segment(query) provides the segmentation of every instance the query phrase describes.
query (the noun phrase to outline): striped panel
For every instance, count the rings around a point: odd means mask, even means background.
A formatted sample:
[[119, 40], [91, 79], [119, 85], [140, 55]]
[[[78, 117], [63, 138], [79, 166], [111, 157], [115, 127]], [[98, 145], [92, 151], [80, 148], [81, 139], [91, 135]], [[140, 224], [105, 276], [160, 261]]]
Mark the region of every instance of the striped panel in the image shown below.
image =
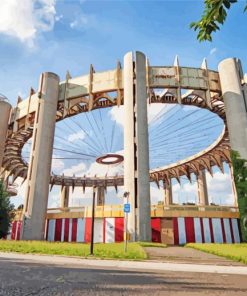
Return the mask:
[[94, 224], [94, 242], [97, 243], [103, 243], [103, 219], [95, 219]]
[[201, 227], [200, 218], [194, 218], [194, 225], [195, 241], [197, 243], [202, 243], [202, 231]]
[[115, 242], [122, 242], [124, 239], [124, 218], [115, 218]]
[[186, 237], [186, 242], [189, 243], [194, 243], [195, 241], [195, 236], [194, 223], [194, 219], [191, 217], [188, 217], [184, 218], [185, 223]]
[[11, 236], [11, 240], [15, 240], [16, 238], [17, 225], [17, 221], [15, 221], [12, 223]]
[[223, 218], [223, 221], [225, 233], [226, 239], [226, 243], [232, 243], [232, 239], [231, 234], [230, 225], [229, 218]]
[[76, 241], [79, 242], [84, 242], [85, 240], [85, 219], [81, 218], [78, 218], [77, 221], [77, 236]]
[[211, 243], [211, 237], [209, 223], [209, 218], [203, 218], [203, 223], [204, 233], [204, 237], [205, 243]]
[[62, 223], [61, 234], [61, 242], [64, 242], [64, 238], [65, 224], [65, 219], [62, 219]]
[[64, 225], [64, 241], [67, 242], [69, 241], [69, 221], [70, 219], [68, 218], [63, 219], [65, 220]]
[[160, 227], [161, 227], [160, 224], [160, 218], [153, 218], [151, 219], [152, 235], [152, 241], [155, 242], [161, 242], [161, 235], [160, 230], [161, 232]]
[[178, 218], [174, 217], [173, 220], [174, 236], [174, 244], [177, 245], [179, 244], [179, 240], [178, 225]]
[[223, 218], [220, 219], [222, 231], [223, 243], [226, 243], [226, 236], [224, 224]]
[[114, 243], [115, 241], [115, 219], [113, 218], [105, 218], [106, 222], [105, 220], [105, 242], [108, 243]]
[[213, 229], [212, 218], [209, 218], [209, 226], [210, 230], [211, 242], [214, 243], [214, 236]]
[[56, 219], [55, 226], [55, 241], [61, 241], [61, 237], [62, 223], [62, 219]]
[[85, 220], [85, 237], [84, 241], [88, 243], [89, 242], [91, 242], [91, 227], [92, 219], [90, 218], [85, 218], [86, 222]]
[[202, 243], [205, 243], [204, 229], [203, 220], [203, 218], [200, 218], [201, 233], [202, 237]]
[[178, 220], [178, 228], [179, 240], [179, 244], [185, 244], [186, 242], [186, 234], [185, 225], [185, 221], [183, 217], [179, 217]]
[[56, 220], [54, 219], [50, 219], [48, 223], [49, 223], [48, 228], [48, 236], [47, 240], [50, 241], [54, 241], [55, 231], [55, 226]]
[[213, 218], [211, 219], [212, 221], [212, 225], [214, 238], [214, 242], [217, 243], [223, 243], [223, 239], [221, 223], [221, 219], [219, 218]]
[[232, 220], [232, 224], [234, 239], [235, 243], [240, 243], [240, 237], [239, 232], [238, 223], [237, 219], [233, 218], [234, 219], [230, 219]]
[[72, 229], [71, 240], [72, 242], [76, 242], [77, 234], [77, 218], [73, 218], [72, 221]]

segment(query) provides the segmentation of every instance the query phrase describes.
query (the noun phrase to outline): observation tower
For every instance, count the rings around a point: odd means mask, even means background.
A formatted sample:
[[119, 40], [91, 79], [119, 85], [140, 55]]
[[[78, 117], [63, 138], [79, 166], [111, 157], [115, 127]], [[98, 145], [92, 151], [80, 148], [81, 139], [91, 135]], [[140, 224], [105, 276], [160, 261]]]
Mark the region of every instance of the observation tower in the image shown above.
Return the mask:
[[[41, 73], [37, 92], [32, 87], [28, 98], [24, 99], [19, 98], [16, 106], [12, 107], [2, 95], [0, 99], [0, 158], [1, 178], [6, 181], [12, 178], [12, 184], [20, 177], [26, 184], [26, 195], [23, 210], [17, 214], [12, 226], [11, 239], [90, 242], [91, 229], [91, 207], [71, 207], [69, 201], [71, 192], [78, 188], [83, 192], [89, 188], [93, 188], [97, 194], [95, 233], [95, 242], [109, 242], [122, 241], [124, 237], [124, 223], [126, 223], [127, 236], [130, 241], [155, 241], [170, 244], [183, 244], [187, 242], [240, 242], [239, 213], [235, 186], [232, 179], [234, 206], [210, 205], [207, 187], [207, 174], [213, 175], [213, 167], [217, 167], [222, 173], [226, 165], [232, 170], [230, 153], [231, 149], [238, 151], [243, 159], [247, 159], [247, 107], [246, 84], [239, 59], [234, 58], [226, 59], [219, 64], [219, 72], [208, 69], [206, 60], [197, 68], [180, 66], [177, 58], [172, 66], [151, 66], [146, 56], [140, 52], [129, 52], [124, 57], [123, 66], [118, 62], [115, 69], [97, 73], [92, 65], [89, 70], [89, 74], [73, 78], [67, 73], [65, 81], [61, 81], [58, 75], [49, 72]], [[82, 141], [87, 148], [84, 152], [74, 152], [87, 159], [92, 159], [100, 167], [115, 166], [121, 166], [122, 170], [111, 174], [79, 175], [53, 174], [52, 169], [54, 150], [67, 152], [62, 146], [56, 148], [54, 143], [56, 126], [70, 118], [83, 132]], [[195, 203], [180, 204], [174, 202], [172, 186], [175, 179], [179, 184], [185, 177], [190, 183], [195, 176], [199, 196]], [[117, 125], [109, 129], [101, 113], [112, 108], [123, 108], [123, 148], [113, 150], [113, 137]], [[203, 129], [200, 116], [204, 116], [209, 122], [217, 119], [222, 131], [208, 145], [188, 146], [190, 138], [195, 131], [199, 143], [204, 135], [212, 135], [216, 127], [212, 126], [210, 131]], [[124, 220], [123, 203], [119, 205], [105, 204], [105, 193], [112, 188], [118, 189], [121, 185], [130, 208], [128, 219]], [[165, 113], [175, 117], [176, 109], [168, 109], [175, 106], [188, 106], [195, 110], [184, 117], [190, 117], [183, 127], [180, 116], [167, 123], [163, 119]], [[61, 198], [60, 206], [52, 209], [47, 209], [49, 191], [56, 186], [60, 186]], [[164, 193], [163, 201], [159, 204], [151, 205], [150, 198], [150, 183], [155, 183]], [[160, 108], [151, 121], [148, 117], [149, 105]], [[91, 129], [85, 130], [86, 123], [82, 120], [74, 120], [77, 114], [87, 119]], [[179, 150], [172, 137], [182, 136]], [[105, 144], [100, 144], [95, 130], [102, 134]], [[197, 113], [195, 122], [190, 119], [200, 110], [206, 113]], [[29, 145], [28, 155], [24, 157], [26, 145]], [[179, 152], [180, 158], [174, 158], [175, 151]], [[96, 118], [95, 112], [99, 112], [98, 122]], [[190, 155], [185, 153], [187, 149], [191, 151]], [[165, 157], [171, 154], [170, 161]]]

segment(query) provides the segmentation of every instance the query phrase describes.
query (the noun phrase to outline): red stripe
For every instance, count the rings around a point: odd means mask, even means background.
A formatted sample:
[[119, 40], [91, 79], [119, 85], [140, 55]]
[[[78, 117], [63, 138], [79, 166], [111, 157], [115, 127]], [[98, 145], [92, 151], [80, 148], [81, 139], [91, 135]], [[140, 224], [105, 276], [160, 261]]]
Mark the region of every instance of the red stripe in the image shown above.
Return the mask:
[[221, 224], [222, 230], [223, 242], [226, 243], [226, 235], [225, 231], [224, 222], [223, 218], [221, 218]]
[[203, 222], [203, 218], [200, 218], [201, 232], [202, 239], [202, 243], [205, 243], [204, 229]]
[[68, 242], [69, 238], [69, 218], [65, 218], [64, 227], [64, 241], [67, 242]]
[[86, 218], [85, 221], [86, 219], [85, 224], [85, 242], [89, 243], [90, 241], [91, 243], [91, 230], [92, 218]]
[[124, 239], [124, 218], [115, 218], [115, 242], [122, 242]]
[[174, 236], [174, 244], [177, 245], [179, 244], [179, 240], [178, 227], [178, 221], [176, 217], [174, 217], [173, 220]]
[[77, 218], [73, 218], [72, 221], [72, 242], [76, 242], [77, 232]]
[[160, 225], [160, 218], [153, 218], [151, 219], [152, 235], [152, 241], [155, 242], [161, 242]]
[[16, 233], [17, 221], [15, 221], [12, 223], [11, 238], [13, 240], [15, 240], [16, 236]]
[[17, 235], [16, 240], [20, 240], [20, 236], [22, 223], [20, 220], [17, 224]]
[[194, 223], [194, 219], [191, 217], [186, 217], [185, 220], [186, 239], [187, 244], [188, 243], [192, 243], [195, 242], [195, 236]]
[[54, 240], [57, 241], [61, 241], [61, 237], [62, 223], [62, 219], [56, 219], [55, 224], [55, 236]]
[[230, 230], [231, 233], [232, 243], [235, 243], [234, 235], [233, 231], [232, 220], [233, 219], [229, 218]]
[[210, 231], [211, 243], [214, 243], [214, 235], [213, 231], [212, 218], [209, 218], [209, 225]]

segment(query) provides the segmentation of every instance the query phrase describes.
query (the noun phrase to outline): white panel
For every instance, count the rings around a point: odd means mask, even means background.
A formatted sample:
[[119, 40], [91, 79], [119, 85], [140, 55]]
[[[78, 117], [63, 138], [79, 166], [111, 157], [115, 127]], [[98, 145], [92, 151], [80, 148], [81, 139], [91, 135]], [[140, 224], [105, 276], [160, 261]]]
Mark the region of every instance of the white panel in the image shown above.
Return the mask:
[[69, 221], [69, 236], [68, 241], [71, 242], [72, 240], [72, 226], [73, 225], [72, 221], [73, 223], [72, 218], [70, 218]]
[[61, 236], [61, 242], [65, 241], [64, 240], [64, 229], [65, 223], [65, 219], [62, 219], [62, 223]]
[[186, 242], [186, 235], [185, 226], [185, 222], [183, 217], [179, 217], [181, 218], [178, 218], [178, 226], [179, 240], [179, 244], [185, 244]]
[[115, 242], [115, 218], [106, 218], [105, 221], [105, 242], [107, 243], [111, 243]]
[[212, 222], [214, 237], [214, 242], [217, 243], [223, 243], [223, 237], [221, 223], [221, 219], [219, 218], [212, 218]]
[[224, 218], [223, 220], [225, 232], [226, 238], [226, 242], [228, 243], [232, 243], [231, 233], [230, 228], [230, 223], [229, 218]]
[[48, 239], [46, 240], [50, 241], [54, 241], [55, 233], [55, 221], [57, 220], [53, 219], [51, 219], [49, 220], [48, 233]]
[[79, 242], [84, 242], [85, 240], [84, 241], [85, 233], [85, 219], [81, 218], [78, 218], [77, 221], [77, 230], [76, 241]]
[[202, 243], [202, 238], [201, 229], [200, 218], [194, 218], [194, 226], [195, 238], [195, 242], [198, 243]]
[[210, 229], [209, 224], [209, 218], [203, 218], [203, 222], [204, 234], [205, 243], [211, 243]]
[[95, 219], [94, 224], [94, 242], [97, 243], [103, 243], [103, 219]]
[[235, 243], [240, 243], [240, 240], [239, 231], [237, 219], [232, 219], [232, 224], [234, 239]]

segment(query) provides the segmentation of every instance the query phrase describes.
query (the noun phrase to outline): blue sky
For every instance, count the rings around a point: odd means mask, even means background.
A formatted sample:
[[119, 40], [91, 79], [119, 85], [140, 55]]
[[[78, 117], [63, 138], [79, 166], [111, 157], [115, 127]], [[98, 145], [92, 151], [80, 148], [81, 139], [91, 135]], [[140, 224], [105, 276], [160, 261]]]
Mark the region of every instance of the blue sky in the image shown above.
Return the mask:
[[[172, 65], [176, 54], [179, 55], [180, 64], [186, 66], [199, 66], [205, 56], [208, 60], [209, 68], [216, 69], [219, 61], [225, 58], [234, 56], [242, 59], [243, 67], [247, 69], [246, 51], [247, 29], [246, 31], [247, 15], [243, 13], [244, 2], [234, 5], [230, 12], [227, 20], [221, 31], [215, 34], [213, 42], [199, 43], [196, 39], [196, 33], [189, 29], [189, 24], [199, 18], [203, 8], [203, 1], [92, 1], [26, 0], [0, 0], [0, 92], [7, 96], [12, 104], [16, 103], [17, 96], [26, 97], [31, 86], [37, 89], [39, 74], [44, 71], [51, 71], [57, 73], [63, 80], [68, 69], [73, 77], [88, 73], [90, 64], [93, 64], [96, 71], [100, 71], [115, 68], [117, 60], [122, 61], [125, 53], [131, 50], [140, 50], [148, 56], [151, 65]], [[229, 185], [222, 194], [230, 194]], [[21, 197], [25, 189], [22, 189]]]

